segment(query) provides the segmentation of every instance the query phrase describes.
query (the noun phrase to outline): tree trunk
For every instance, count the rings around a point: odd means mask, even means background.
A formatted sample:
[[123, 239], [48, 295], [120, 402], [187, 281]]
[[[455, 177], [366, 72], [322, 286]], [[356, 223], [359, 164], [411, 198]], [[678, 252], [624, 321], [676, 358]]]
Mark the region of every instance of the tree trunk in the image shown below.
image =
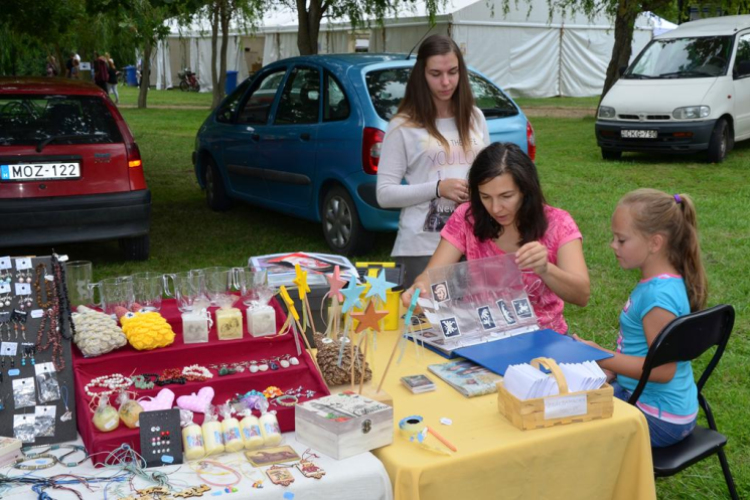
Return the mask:
[[138, 108], [147, 108], [147, 96], [150, 82], [151, 64], [152, 42], [148, 39], [144, 44], [143, 53], [143, 57], [141, 73], [141, 82], [138, 99]]
[[306, 6], [306, 0], [297, 0], [298, 24], [298, 38], [297, 42], [300, 55], [312, 55], [318, 53], [318, 38], [321, 20], [327, 5], [323, 5], [320, 0], [310, 0], [309, 12]]
[[211, 109], [218, 107], [225, 95], [227, 64], [227, 55], [229, 31], [229, 24], [231, 16], [231, 11], [228, 7], [226, 0], [221, 2], [220, 16], [220, 20], [222, 35], [220, 53], [220, 62], [218, 80], [213, 89], [213, 100]]
[[619, 69], [624, 66], [627, 66], [632, 52], [632, 44], [635, 20], [639, 13], [639, 2], [635, 0], [619, 0], [617, 16], [615, 20], [615, 27], [614, 34], [615, 40], [611, 58], [607, 70], [606, 77], [602, 93], [600, 98], [600, 102], [609, 90], [619, 78]]
[[212, 7], [211, 18], [212, 38], [211, 36], [211, 80], [212, 88], [215, 88], [217, 84], [217, 72], [216, 67], [219, 24], [218, 2], [222, 0], [218, 0]]

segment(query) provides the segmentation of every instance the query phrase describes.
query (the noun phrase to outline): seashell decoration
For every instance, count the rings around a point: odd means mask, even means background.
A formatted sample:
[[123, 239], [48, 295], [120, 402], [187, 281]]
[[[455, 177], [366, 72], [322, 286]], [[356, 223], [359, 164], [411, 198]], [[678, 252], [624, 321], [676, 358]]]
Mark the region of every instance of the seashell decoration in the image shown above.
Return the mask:
[[116, 320], [105, 314], [81, 305], [72, 316], [76, 331], [73, 341], [86, 357], [94, 357], [102, 355], [124, 346], [127, 342], [126, 336], [118, 325]]

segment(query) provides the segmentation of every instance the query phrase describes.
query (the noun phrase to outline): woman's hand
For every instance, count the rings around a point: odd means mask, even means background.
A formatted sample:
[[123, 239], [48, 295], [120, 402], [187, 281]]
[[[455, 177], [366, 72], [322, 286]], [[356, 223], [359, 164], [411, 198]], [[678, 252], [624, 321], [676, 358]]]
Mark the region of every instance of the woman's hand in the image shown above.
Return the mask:
[[440, 196], [451, 200], [457, 203], [463, 203], [469, 200], [468, 182], [465, 179], [449, 178], [440, 181], [438, 189]]
[[548, 249], [540, 243], [536, 241], [523, 245], [516, 253], [516, 263], [520, 269], [530, 269], [538, 275], [542, 276], [547, 273], [548, 265]]
[[578, 335], [574, 334], [572, 336], [573, 340], [574, 339], [595, 348], [602, 349], [596, 342], [591, 341], [582, 339]]
[[408, 308], [410, 305], [414, 294], [416, 289], [419, 288], [420, 292], [420, 296], [424, 297], [427, 296], [427, 291], [426, 291], [429, 286], [429, 281], [426, 274], [420, 274], [416, 279], [413, 285], [404, 291], [401, 296], [404, 307]]

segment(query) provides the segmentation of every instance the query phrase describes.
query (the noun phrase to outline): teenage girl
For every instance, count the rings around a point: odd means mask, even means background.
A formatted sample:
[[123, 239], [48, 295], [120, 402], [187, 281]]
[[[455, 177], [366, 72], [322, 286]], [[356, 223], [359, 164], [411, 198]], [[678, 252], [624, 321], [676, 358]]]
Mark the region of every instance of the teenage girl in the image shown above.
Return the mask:
[[[613, 384], [617, 398], [627, 401], [637, 385], [649, 347], [665, 326], [673, 319], [704, 308], [707, 297], [707, 281], [700, 254], [695, 207], [690, 197], [683, 194], [672, 195], [652, 189], [639, 189], [624, 196], [619, 202], [612, 219], [613, 240], [611, 246], [622, 269], [640, 269], [641, 280], [632, 292], [620, 314], [620, 332], [614, 357], [599, 362], [602, 368], [609, 370], [618, 376]], [[654, 369], [637, 405], [645, 415], [649, 425], [652, 447], [662, 447], [675, 444], [691, 433], [695, 425], [698, 408], [697, 391], [690, 361], [667, 364]], [[583, 341], [598, 348], [594, 342]]]
[[490, 141], [486, 120], [480, 110], [475, 106], [467, 71], [460, 49], [450, 37], [433, 34], [422, 43], [406, 87], [404, 98], [389, 125], [383, 142], [377, 177], [377, 201], [383, 208], [401, 208], [398, 233], [392, 253], [393, 258], [404, 267], [404, 284], [409, 286], [416, 276], [423, 271], [440, 240], [440, 232], [457, 205], [469, 200], [466, 174], [475, 157]]

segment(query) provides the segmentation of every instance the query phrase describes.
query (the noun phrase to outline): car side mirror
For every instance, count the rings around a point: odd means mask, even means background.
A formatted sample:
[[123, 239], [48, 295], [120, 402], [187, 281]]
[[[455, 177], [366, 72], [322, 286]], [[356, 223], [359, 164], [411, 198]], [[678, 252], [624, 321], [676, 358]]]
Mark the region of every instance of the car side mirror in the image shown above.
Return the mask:
[[618, 76], [621, 78], [627, 69], [627, 66], [623, 65], [618, 68]]

